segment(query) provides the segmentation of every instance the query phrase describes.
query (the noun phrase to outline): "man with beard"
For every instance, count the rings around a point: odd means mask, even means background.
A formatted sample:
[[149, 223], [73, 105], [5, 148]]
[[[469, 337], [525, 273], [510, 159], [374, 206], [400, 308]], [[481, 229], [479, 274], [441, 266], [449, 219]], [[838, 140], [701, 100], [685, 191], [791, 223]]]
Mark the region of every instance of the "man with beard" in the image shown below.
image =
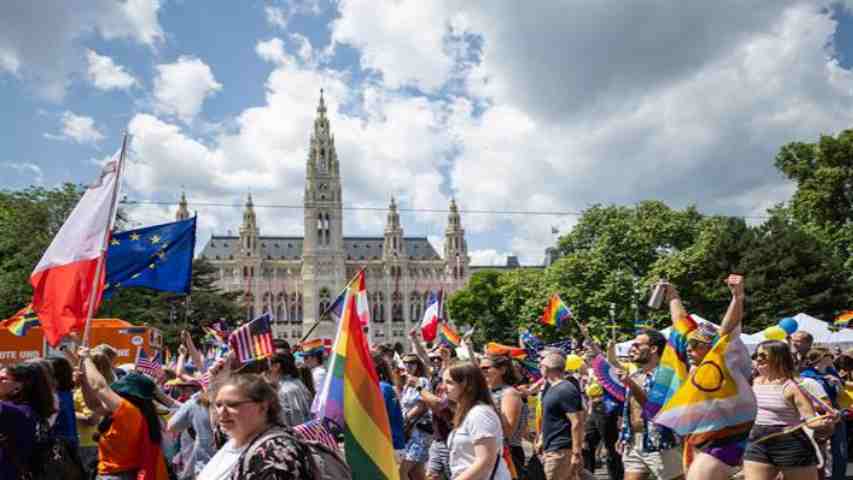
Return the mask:
[[643, 408], [666, 344], [666, 338], [658, 331], [651, 329], [642, 329], [635, 339], [629, 352], [630, 360], [639, 368], [633, 373], [623, 377], [623, 381], [628, 389], [623, 410], [622, 430], [620, 434], [620, 446], [623, 450], [624, 480], [646, 480], [650, 475], [659, 480], [674, 480], [683, 478], [681, 456], [677, 438], [671, 430], [655, 424], [644, 416]]

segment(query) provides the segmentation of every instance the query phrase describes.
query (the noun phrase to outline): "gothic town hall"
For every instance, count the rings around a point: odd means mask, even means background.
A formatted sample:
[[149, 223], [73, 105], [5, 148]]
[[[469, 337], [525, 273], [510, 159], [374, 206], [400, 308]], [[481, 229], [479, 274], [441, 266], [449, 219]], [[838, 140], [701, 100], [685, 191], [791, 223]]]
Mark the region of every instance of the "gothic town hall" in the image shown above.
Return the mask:
[[[399, 344], [408, 350], [407, 332], [421, 320], [428, 292], [441, 290], [451, 292], [464, 286], [469, 276], [469, 259], [464, 231], [455, 201], [450, 203], [446, 229], [443, 256], [437, 252], [425, 237], [405, 237], [393, 197], [389, 204], [384, 235], [372, 237], [348, 237], [343, 234], [342, 185], [339, 163], [325, 103], [321, 92], [307, 158], [304, 200], [304, 237], [263, 236], [256, 220], [251, 195], [247, 199], [238, 236], [212, 235], [200, 254], [220, 270], [219, 286], [225, 290], [246, 291], [247, 318], [269, 311], [274, 315], [273, 333], [277, 338], [300, 339], [356, 272], [365, 266], [372, 321], [368, 332], [371, 343]], [[328, 315], [311, 336], [333, 338], [337, 327]], [[189, 218], [186, 198], [182, 196], [177, 215], [178, 219]]]

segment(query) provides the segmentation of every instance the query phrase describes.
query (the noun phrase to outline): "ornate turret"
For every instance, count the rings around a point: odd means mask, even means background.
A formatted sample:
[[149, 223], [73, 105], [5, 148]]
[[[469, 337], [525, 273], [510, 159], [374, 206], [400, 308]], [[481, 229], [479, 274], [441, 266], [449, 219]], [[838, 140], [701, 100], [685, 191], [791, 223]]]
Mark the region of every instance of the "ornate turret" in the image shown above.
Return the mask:
[[179, 202], [178, 209], [176, 213], [176, 220], [179, 221], [185, 220], [190, 217], [190, 213], [188, 210], [188, 205], [186, 197], [184, 192], [182, 192], [180, 201]]
[[394, 257], [403, 258], [405, 254], [403, 242], [403, 231], [400, 225], [400, 219], [394, 197], [392, 195], [389, 207], [385, 229], [384, 238], [383, 256], [388, 257]]
[[449, 207], [448, 222], [445, 232], [444, 257], [447, 267], [447, 271], [454, 280], [459, 280], [463, 279], [466, 273], [469, 260], [467, 253], [467, 244], [464, 236], [465, 232], [461, 225], [461, 219], [455, 199], [451, 199]]
[[257, 256], [257, 239], [259, 235], [259, 230], [257, 226], [255, 210], [251, 194], [249, 192], [243, 215], [243, 222], [240, 228], [241, 253], [246, 256]]

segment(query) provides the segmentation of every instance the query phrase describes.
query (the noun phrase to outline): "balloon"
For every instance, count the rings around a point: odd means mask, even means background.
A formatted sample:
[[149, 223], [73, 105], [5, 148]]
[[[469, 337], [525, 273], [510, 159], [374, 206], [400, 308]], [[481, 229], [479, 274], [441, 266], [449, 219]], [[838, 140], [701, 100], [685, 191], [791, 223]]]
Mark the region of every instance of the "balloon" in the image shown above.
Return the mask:
[[584, 362], [583, 358], [574, 354], [570, 354], [566, 357], [565, 368], [566, 371], [573, 371], [578, 370], [582, 366]]
[[764, 330], [764, 335], [766, 339], [771, 340], [782, 340], [786, 338], [787, 334], [785, 330], [778, 326], [771, 326]]
[[603, 395], [604, 392], [602, 386], [596, 383], [589, 383], [586, 388], [586, 393], [588, 397], [597, 397]]
[[798, 324], [796, 320], [790, 317], [785, 317], [778, 323], [778, 327], [782, 328], [789, 336], [798, 330]]

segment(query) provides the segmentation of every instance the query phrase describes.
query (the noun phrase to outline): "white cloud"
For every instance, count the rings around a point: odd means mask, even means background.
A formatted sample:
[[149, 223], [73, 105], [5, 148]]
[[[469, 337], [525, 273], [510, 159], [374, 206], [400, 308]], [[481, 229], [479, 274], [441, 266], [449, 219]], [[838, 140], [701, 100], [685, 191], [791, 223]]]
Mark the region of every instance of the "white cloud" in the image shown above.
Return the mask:
[[161, 4], [160, 0], [127, 0], [123, 1], [107, 0], [31, 0], [23, 2], [0, 2], [0, 69], [16, 75], [22, 83], [31, 87], [44, 98], [55, 101], [62, 100], [72, 75], [86, 72], [85, 55], [80, 39], [95, 32], [105, 39], [125, 39], [154, 48], [164, 40], [164, 34], [158, 19]]
[[199, 59], [187, 56], [182, 56], [174, 63], [157, 65], [157, 74], [154, 79], [154, 90], [155, 108], [157, 112], [173, 115], [185, 122], [190, 123], [201, 110], [204, 100], [222, 89], [222, 85], [217, 82], [209, 66]]
[[502, 266], [506, 265], [507, 257], [511, 255], [510, 253], [500, 252], [494, 249], [482, 249], [469, 252], [470, 262], [471, 265], [480, 266]]
[[283, 30], [287, 27], [288, 18], [287, 14], [283, 8], [279, 7], [270, 6], [266, 6], [265, 11], [267, 22], [271, 25], [279, 28]]
[[281, 6], [269, 5], [265, 6], [264, 10], [266, 18], [268, 24], [281, 30], [285, 30], [292, 17], [296, 15], [317, 15], [321, 13], [322, 9], [319, 0], [290, 0], [281, 3]]
[[14, 162], [6, 162], [1, 164], [22, 174], [29, 174], [33, 176], [34, 180], [37, 184], [42, 184], [44, 179], [42, 168], [35, 164], [27, 162], [22, 162], [18, 163]]
[[87, 69], [89, 79], [95, 87], [101, 90], [111, 90], [115, 89], [122, 90], [127, 89], [138, 85], [138, 81], [120, 65], [116, 65], [112, 58], [100, 55], [92, 50], [87, 50], [88, 71]]
[[96, 144], [105, 138], [104, 134], [96, 127], [94, 119], [87, 116], [77, 115], [70, 111], [65, 111], [61, 117], [61, 131], [59, 135], [45, 133], [44, 137], [56, 140], [72, 141], [79, 144]]

